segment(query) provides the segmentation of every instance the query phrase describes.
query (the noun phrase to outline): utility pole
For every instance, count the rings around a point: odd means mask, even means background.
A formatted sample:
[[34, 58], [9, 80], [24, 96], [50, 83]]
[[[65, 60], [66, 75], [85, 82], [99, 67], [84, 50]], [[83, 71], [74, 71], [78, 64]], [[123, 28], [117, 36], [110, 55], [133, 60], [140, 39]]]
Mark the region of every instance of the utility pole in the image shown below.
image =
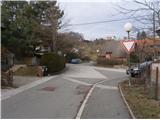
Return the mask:
[[155, 28], [156, 27], [155, 22], [155, 11], [153, 11], [153, 37], [154, 43], [153, 41], [154, 45], [153, 48], [154, 46], [154, 59], [156, 59], [156, 54], [155, 41], [155, 37], [156, 33]]
[[155, 41], [155, 33], [156, 35], [155, 28], [155, 11], [153, 11], [153, 38]]

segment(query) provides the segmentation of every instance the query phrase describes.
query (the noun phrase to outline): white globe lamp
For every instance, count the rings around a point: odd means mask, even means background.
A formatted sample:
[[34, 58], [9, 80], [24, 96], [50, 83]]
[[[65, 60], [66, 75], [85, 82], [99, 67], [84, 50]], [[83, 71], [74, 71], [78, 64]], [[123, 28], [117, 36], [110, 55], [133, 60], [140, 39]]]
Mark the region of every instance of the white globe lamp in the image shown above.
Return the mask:
[[124, 25], [124, 29], [128, 34], [128, 41], [130, 37], [129, 34], [133, 27], [131, 23], [127, 23]]

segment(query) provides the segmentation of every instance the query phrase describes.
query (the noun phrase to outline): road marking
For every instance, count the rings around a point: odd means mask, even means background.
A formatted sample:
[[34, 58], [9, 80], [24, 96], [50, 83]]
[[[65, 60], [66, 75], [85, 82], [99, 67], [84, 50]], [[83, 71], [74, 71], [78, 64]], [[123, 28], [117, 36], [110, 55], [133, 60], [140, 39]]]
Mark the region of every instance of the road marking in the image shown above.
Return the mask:
[[80, 107], [80, 108], [76, 116], [76, 119], [80, 119], [84, 110], [86, 104], [93, 91], [96, 86], [97, 85], [101, 83], [106, 81], [107, 80], [104, 80], [100, 81], [94, 84], [89, 91], [82, 104]]
[[94, 69], [92, 67], [84, 66], [75, 66], [73, 65], [70, 71], [65, 72], [65, 73], [62, 75], [67, 77], [82, 78], [94, 78], [92, 79], [96, 78], [99, 79], [99, 78], [103, 79], [107, 79], [107, 77]]
[[100, 84], [100, 85], [95, 86], [103, 89], [105, 89], [118, 90], [118, 87], [113, 86], [109, 86], [103, 85]]
[[89, 91], [81, 106], [76, 116], [76, 119], [80, 119], [83, 112], [85, 106], [90, 96], [94, 89], [96, 85], [93, 85]]
[[[79, 83], [79, 84], [87, 85], [87, 86], [90, 86], [94, 84], [87, 83], [87, 82], [83, 82], [75, 79], [69, 78], [68, 77], [62, 77], [63, 79], [71, 81], [71, 82]], [[99, 83], [99, 85], [96, 85], [96, 87], [101, 88], [101, 89], [111, 89], [111, 90], [117, 90], [119, 88], [114, 86], [106, 86], [106, 85], [103, 85], [98, 82], [102, 82], [102, 81], [97, 82]], [[109, 81], [109, 80], [105, 80], [105, 81]], [[103, 82], [104, 82], [104, 81]]]
[[56, 75], [57, 76], [46, 77], [36, 81], [28, 84], [16, 89], [9, 91], [8, 91], [1, 95], [1, 101], [9, 98], [17, 94], [27, 90], [31, 88], [46, 82], [58, 76]]
[[125, 73], [126, 71], [126, 69], [120, 68], [107, 68], [97, 67], [93, 66], [92, 68], [96, 70], [96, 69], [99, 70], [103, 70], [116, 72], [120, 72]]
[[90, 86], [91, 85], [93, 85], [85, 82], [84, 82], [74, 79], [66, 77], [62, 77], [63, 79], [68, 80], [72, 82], [73, 82], [85, 85]]

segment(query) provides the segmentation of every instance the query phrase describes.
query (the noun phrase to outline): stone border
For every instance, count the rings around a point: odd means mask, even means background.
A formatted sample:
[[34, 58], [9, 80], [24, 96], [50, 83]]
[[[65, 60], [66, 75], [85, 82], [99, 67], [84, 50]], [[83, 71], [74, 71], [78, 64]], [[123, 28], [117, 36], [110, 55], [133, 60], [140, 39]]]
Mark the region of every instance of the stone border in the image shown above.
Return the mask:
[[121, 84], [120, 86], [121, 83], [119, 83], [118, 86], [120, 93], [124, 103], [125, 103], [126, 106], [132, 119], [137, 119], [133, 113], [133, 112], [130, 107], [128, 103], [125, 98], [121, 88]]

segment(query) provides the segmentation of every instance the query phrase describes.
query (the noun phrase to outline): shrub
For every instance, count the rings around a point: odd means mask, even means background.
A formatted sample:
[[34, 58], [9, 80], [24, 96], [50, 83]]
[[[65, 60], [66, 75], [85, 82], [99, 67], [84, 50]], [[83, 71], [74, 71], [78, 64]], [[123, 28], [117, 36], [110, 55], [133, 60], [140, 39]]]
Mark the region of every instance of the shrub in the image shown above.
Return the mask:
[[102, 57], [98, 57], [97, 60], [97, 64], [102, 65], [111, 65], [109, 66], [118, 65], [122, 65], [124, 63], [123, 60], [111, 59], [107, 59]]
[[65, 61], [64, 57], [60, 56], [57, 54], [52, 53], [49, 53], [45, 54], [41, 57], [40, 62], [40, 64], [48, 67], [48, 73], [53, 73], [58, 72], [64, 68], [65, 66]]
[[90, 61], [92, 59], [88, 56], [85, 56], [80, 58], [84, 61]]

